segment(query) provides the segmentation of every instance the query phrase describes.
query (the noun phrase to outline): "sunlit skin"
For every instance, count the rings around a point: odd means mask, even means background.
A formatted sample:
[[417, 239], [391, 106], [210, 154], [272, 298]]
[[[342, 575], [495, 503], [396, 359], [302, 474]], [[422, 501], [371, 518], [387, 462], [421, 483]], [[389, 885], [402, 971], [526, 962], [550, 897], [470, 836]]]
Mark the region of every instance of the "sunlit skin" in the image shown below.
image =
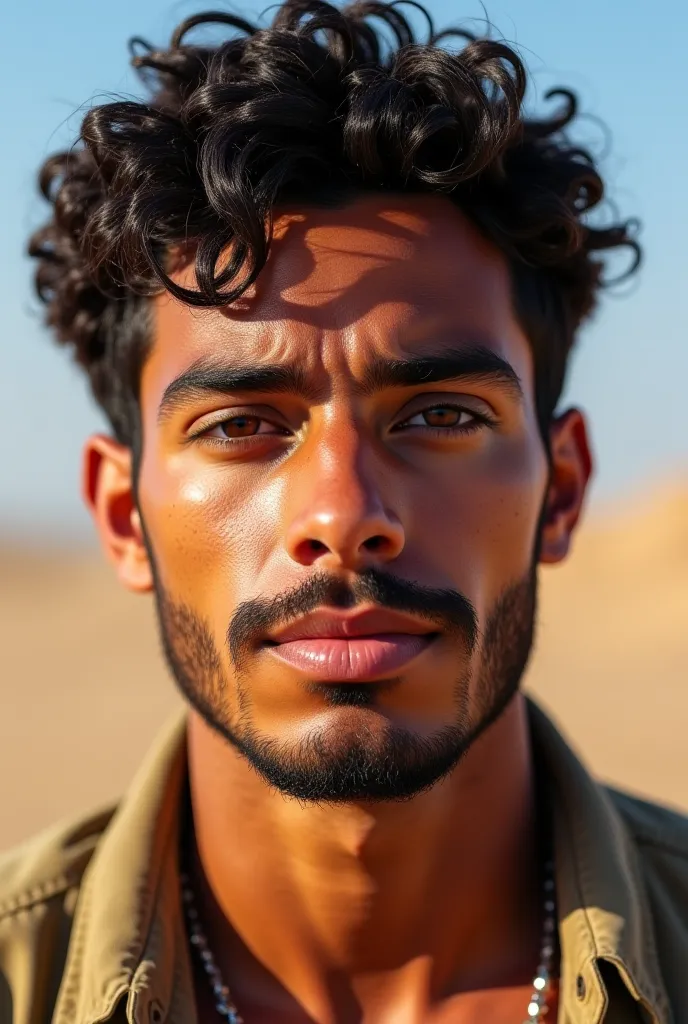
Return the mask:
[[[148, 592], [154, 585], [141, 527], [143, 521], [163, 587], [205, 620], [223, 657], [228, 719], [237, 712], [236, 672], [224, 644], [228, 621], [241, 601], [284, 593], [318, 569], [349, 579], [371, 564], [428, 587], [451, 588], [471, 599], [481, 627], [503, 591], [528, 573], [544, 504], [540, 562], [555, 563], [566, 557], [592, 466], [583, 418], [572, 410], [551, 423], [551, 465], [536, 423], [531, 348], [514, 314], [508, 270], [501, 254], [443, 197], [366, 197], [337, 209], [306, 209], [279, 214], [269, 263], [242, 301], [221, 311], [197, 311], [166, 295], [154, 300], [154, 341], [140, 383], [143, 450], [135, 503], [130, 452], [106, 436], [91, 437], [86, 447], [84, 489], [106, 551], [125, 588]], [[541, 913], [535, 845], [533, 771], [525, 704], [519, 694], [444, 780], [408, 801], [306, 805], [276, 792], [192, 709], [187, 729], [196, 848], [194, 879], [211, 945], [246, 1022], [512, 1023], [523, 1020], [540, 941]], [[457, 674], [471, 672], [470, 710], [477, 715], [482, 646], [472, 653], [442, 637], [402, 664], [374, 707], [333, 707], [305, 685], [303, 672], [266, 650], [252, 657], [242, 670], [256, 729], [283, 742], [296, 742], [317, 728], [338, 743], [364, 723], [372, 742], [390, 720], [424, 736], [452, 722]], [[370, 369], [381, 360], [409, 360], [479, 349], [495, 354], [511, 368], [518, 387], [497, 373], [372, 388]], [[298, 367], [303, 391], [177, 390], [174, 402], [162, 402], [172, 383], [192, 367]], [[202, 976], [197, 982], [199, 1021], [217, 1020]], [[188, 265], [176, 273], [180, 282], [194, 284]], [[556, 1018], [556, 992], [548, 1018]]]

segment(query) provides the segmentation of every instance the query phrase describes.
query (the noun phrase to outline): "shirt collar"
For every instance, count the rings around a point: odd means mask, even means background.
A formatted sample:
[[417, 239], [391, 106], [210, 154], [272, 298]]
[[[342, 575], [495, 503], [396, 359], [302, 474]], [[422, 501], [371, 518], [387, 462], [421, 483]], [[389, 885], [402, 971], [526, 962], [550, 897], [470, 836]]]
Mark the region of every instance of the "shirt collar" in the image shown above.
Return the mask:
[[191, 1022], [196, 1020], [179, 889], [178, 842], [179, 819], [186, 772], [186, 715], [169, 724], [137, 773], [128, 792], [107, 829], [86, 872], [79, 897], [64, 973], [52, 1024], [93, 1024], [110, 1018], [119, 1000], [126, 999], [128, 1020], [137, 1024], [154, 1024], [167, 1020], [171, 1004], [187, 1004], [178, 1019]]
[[636, 848], [607, 790], [594, 780], [544, 712], [529, 700], [531, 735], [537, 745], [553, 796], [554, 830], [557, 902], [562, 959], [561, 994], [572, 1024], [603, 1020], [608, 999], [598, 966], [604, 960], [615, 966], [632, 998], [640, 1001], [656, 1024], [669, 1020], [668, 1000], [661, 975], [653, 938], [653, 926]]
[[[179, 819], [186, 774], [185, 715], [172, 721], [145, 761], [101, 840], [85, 876], [77, 907], [64, 974], [52, 1024], [94, 1024], [109, 1019], [120, 1000], [126, 1000], [127, 1019], [134, 1024], [155, 1024], [167, 1020], [196, 1022], [193, 988], [179, 889], [178, 844]], [[630, 995], [642, 1003], [655, 1024], [669, 1019], [669, 1009], [654, 946], [652, 922], [635, 848], [607, 792], [592, 779], [550, 720], [534, 703], [528, 702], [532, 734], [553, 791], [557, 899], [562, 960], [561, 996], [571, 1024], [589, 1024], [603, 1019], [608, 999], [598, 964], [604, 959], [615, 966]]]

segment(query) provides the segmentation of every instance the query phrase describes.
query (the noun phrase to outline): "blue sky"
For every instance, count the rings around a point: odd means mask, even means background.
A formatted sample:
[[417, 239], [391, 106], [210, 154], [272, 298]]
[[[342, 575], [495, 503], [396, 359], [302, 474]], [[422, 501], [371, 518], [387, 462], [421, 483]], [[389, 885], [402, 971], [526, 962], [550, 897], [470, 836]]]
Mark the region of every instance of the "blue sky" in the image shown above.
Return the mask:
[[[565, 5], [546, 0], [503, 0], [485, 5], [496, 30], [519, 47], [533, 76], [533, 104], [555, 83], [575, 87], [590, 118], [581, 125], [581, 138], [601, 152], [604, 140], [593, 118], [601, 118], [611, 130], [611, 150], [601, 163], [620, 211], [641, 217], [646, 261], [636, 286], [607, 297], [595, 321], [582, 334], [566, 397], [586, 408], [592, 420], [598, 470], [594, 498], [618, 498], [651, 487], [654, 481], [678, 472], [688, 479], [688, 256], [688, 123], [683, 72], [688, 24], [688, 6], [678, 1], [654, 5], [588, 0]], [[0, 163], [0, 223], [3, 233], [0, 270], [2, 402], [0, 406], [0, 537], [91, 539], [91, 529], [78, 497], [79, 451], [85, 433], [103, 424], [76, 370], [43, 330], [31, 292], [29, 263], [23, 254], [26, 236], [45, 214], [34, 187], [36, 168], [49, 153], [73, 141], [82, 112], [93, 101], [113, 93], [132, 93], [137, 88], [127, 66], [126, 39], [135, 33], [161, 43], [180, 19], [213, 3], [154, 0], [94, 4], [92, 0], [71, 0], [67, 3], [27, 0], [4, 15], [0, 59], [0, 136], [4, 141]], [[461, 23], [484, 15], [477, 0], [457, 5], [440, 0], [428, 3], [438, 25]], [[230, 8], [255, 18], [266, 4], [248, 0]]]

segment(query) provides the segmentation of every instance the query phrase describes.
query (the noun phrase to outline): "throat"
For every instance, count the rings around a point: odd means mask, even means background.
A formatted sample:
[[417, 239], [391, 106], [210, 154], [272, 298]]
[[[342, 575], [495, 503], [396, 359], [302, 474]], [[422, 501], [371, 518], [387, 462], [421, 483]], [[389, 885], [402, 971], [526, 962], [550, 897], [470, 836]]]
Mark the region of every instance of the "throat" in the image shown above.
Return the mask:
[[407, 802], [388, 804], [302, 805], [271, 792], [236, 763], [221, 781], [207, 737], [202, 751], [190, 750], [190, 810], [185, 836], [189, 881], [198, 914], [221, 981], [229, 987], [237, 1006], [261, 1006], [286, 1020], [301, 1007], [314, 1021], [341, 1021], [345, 1006], [367, 1007], [374, 1020], [410, 1002], [429, 1011], [436, 1003], [511, 987], [532, 996], [538, 964], [555, 974], [556, 926], [551, 923], [551, 954], [547, 954], [543, 929], [546, 916], [542, 847], [538, 840], [537, 804], [529, 742], [516, 705], [494, 724], [456, 770], [439, 785]]

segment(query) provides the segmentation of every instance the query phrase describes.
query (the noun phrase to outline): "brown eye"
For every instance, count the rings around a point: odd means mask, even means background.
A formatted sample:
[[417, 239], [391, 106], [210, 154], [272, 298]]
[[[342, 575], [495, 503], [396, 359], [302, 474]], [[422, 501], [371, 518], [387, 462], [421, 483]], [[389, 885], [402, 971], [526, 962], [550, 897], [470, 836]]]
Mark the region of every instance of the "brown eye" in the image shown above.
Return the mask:
[[432, 427], [453, 427], [458, 426], [462, 419], [466, 414], [464, 410], [446, 406], [437, 406], [430, 409], [426, 410], [421, 414], [426, 424]]
[[234, 417], [224, 421], [218, 425], [223, 435], [229, 438], [239, 438], [251, 436], [258, 433], [262, 421], [259, 417], [243, 415]]
[[451, 404], [438, 403], [417, 412], [395, 427], [393, 431], [417, 431], [417, 436], [423, 436], [439, 438], [444, 437], [448, 439], [467, 436], [490, 426], [493, 422], [488, 413], [473, 411], [472, 409]]

